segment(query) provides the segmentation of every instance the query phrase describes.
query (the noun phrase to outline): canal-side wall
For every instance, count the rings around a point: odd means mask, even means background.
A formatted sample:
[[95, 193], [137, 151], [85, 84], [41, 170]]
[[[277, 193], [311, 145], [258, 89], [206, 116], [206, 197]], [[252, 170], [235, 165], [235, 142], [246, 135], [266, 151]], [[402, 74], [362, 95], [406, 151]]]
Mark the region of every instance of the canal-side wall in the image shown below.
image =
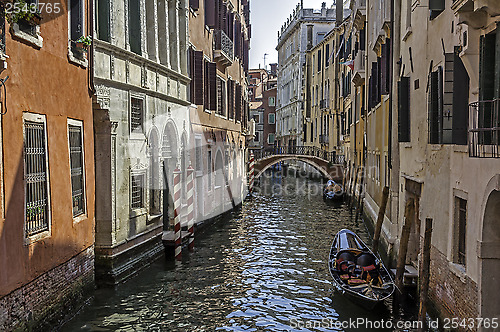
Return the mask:
[[94, 247], [91, 246], [69, 260], [59, 265], [25, 285], [13, 291], [0, 299], [0, 331], [46, 331], [61, 324], [78, 311], [89, 298], [94, 288]]

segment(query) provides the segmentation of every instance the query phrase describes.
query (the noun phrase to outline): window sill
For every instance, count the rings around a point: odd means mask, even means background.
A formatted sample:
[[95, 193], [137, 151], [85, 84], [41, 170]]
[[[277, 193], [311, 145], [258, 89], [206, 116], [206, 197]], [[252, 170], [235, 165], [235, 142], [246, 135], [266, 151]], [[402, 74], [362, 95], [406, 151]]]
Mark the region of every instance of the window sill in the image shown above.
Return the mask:
[[24, 243], [25, 245], [29, 245], [34, 244], [34, 243], [51, 237], [51, 231], [49, 227], [49, 230], [33, 235], [26, 238], [25, 237]]
[[164, 215], [160, 213], [152, 213], [154, 214], [149, 214], [148, 218], [148, 222], [151, 222], [162, 217]]
[[141, 216], [147, 214], [147, 212], [146, 208], [137, 208], [139, 209], [134, 209], [130, 211], [130, 218], [136, 218]]
[[81, 59], [75, 56], [71, 49], [71, 46], [68, 46], [68, 58], [69, 62], [82, 67], [85, 68], [89, 67], [88, 66], [88, 62], [87, 55], [86, 52], [83, 57], [83, 59]]
[[17, 23], [13, 23], [11, 27], [11, 34], [17, 38], [20, 39], [37, 48], [42, 48], [43, 44], [43, 39], [40, 34], [40, 26], [36, 26], [36, 36], [26, 33], [20, 30], [19, 26]]
[[462, 283], [466, 283], [466, 278], [467, 274], [466, 273], [466, 269], [464, 265], [459, 264], [451, 262], [449, 262], [449, 267], [450, 271], [454, 274], [460, 279]]
[[405, 41], [407, 40], [412, 33], [412, 27], [410, 26], [411, 27], [407, 27], [405, 34], [403, 36], [402, 40]]
[[212, 111], [205, 109], [204, 110], [205, 113], [212, 114]]
[[74, 217], [73, 218], [73, 223], [75, 224], [79, 223], [84, 220], [88, 219], [88, 216], [85, 214], [81, 214], [81, 215]]

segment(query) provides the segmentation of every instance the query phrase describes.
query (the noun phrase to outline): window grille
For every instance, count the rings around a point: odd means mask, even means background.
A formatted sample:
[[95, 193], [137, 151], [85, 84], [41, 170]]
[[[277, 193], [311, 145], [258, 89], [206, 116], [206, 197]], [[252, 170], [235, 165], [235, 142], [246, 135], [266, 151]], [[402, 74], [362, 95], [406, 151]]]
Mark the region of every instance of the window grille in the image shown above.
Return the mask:
[[467, 205], [467, 201], [463, 199], [456, 197], [457, 205], [458, 229], [458, 238], [457, 258], [457, 262], [460, 264], [465, 265], [466, 261], [466, 227]]
[[132, 209], [136, 209], [143, 208], [144, 206], [144, 174], [134, 174], [136, 175], [132, 175], [132, 179], [131, 183], [132, 187], [131, 194], [131, 205]]
[[144, 116], [143, 111], [143, 100], [138, 98], [131, 98], [131, 114], [130, 118], [131, 128], [131, 132], [142, 132], [143, 130], [143, 120]]
[[2, 3], [0, 3], [0, 53], [6, 54], [5, 53], [6, 50], [5, 45], [5, 5]]
[[82, 126], [69, 125], [69, 136], [70, 158], [71, 175], [72, 195], [73, 217], [81, 215], [85, 213], [84, 177], [83, 147], [82, 130]]
[[25, 129], [24, 148], [25, 178], [25, 200], [26, 236], [30, 236], [49, 230], [49, 215], [48, 210], [49, 206], [48, 189], [47, 164], [45, 129], [45, 124], [41, 122], [25, 121], [24, 125]]

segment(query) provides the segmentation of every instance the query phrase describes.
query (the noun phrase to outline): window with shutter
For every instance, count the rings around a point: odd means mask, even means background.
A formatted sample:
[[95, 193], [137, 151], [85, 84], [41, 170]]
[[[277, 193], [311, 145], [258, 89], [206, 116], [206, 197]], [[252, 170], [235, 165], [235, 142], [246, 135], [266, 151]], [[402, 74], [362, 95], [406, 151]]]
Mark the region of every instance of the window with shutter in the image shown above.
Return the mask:
[[439, 80], [439, 75], [438, 71], [433, 71], [430, 75], [428, 98], [428, 116], [429, 138], [429, 144], [439, 144], [439, 98], [438, 96], [439, 92], [438, 88]]
[[330, 50], [330, 45], [327, 43], [325, 47], [325, 67], [328, 67], [329, 65], [329, 61], [330, 53], [329, 48]]
[[398, 96], [398, 134], [399, 142], [411, 142], [410, 121], [410, 77], [401, 77], [401, 80], [397, 82]]
[[208, 76], [207, 76], [209, 88], [209, 98], [208, 96], [209, 105], [208, 109], [212, 111], [216, 111], [217, 109], [217, 85], [216, 78], [217, 80], [216, 69], [216, 63], [212, 62], [208, 62]]
[[381, 63], [381, 95], [385, 95], [390, 93], [391, 73], [390, 72], [390, 63], [391, 59], [390, 54], [390, 40], [386, 38], [386, 43], [382, 45], [382, 55], [380, 63]]
[[235, 96], [235, 119], [236, 121], [240, 121], [242, 120], [241, 116], [242, 100], [242, 90], [241, 85], [237, 84], [236, 83]]
[[215, 28], [216, 26], [216, 8], [217, 10], [216, 4], [218, 4], [218, 1], [214, 0], [205, 0], [204, 4], [205, 18], [205, 25], [209, 27], [210, 28]]
[[454, 53], [453, 76], [453, 126], [452, 141], [454, 144], [465, 145], [467, 144], [467, 135], [469, 119], [468, 107], [469, 99], [469, 95], [470, 79], [467, 71], [459, 55], [460, 50], [457, 46]]
[[[142, 54], [141, 47], [141, 26], [140, 19], [141, 15], [140, 0], [129, 0], [128, 12], [129, 22], [129, 30], [128, 28], [130, 51], [140, 55]], [[77, 1], [79, 0], [72, 0]]]
[[104, 41], [110, 42], [111, 37], [110, 34], [110, 0], [98, 0], [96, 4], [97, 8], [97, 38]]
[[445, 0], [429, 0], [430, 19], [432, 20], [437, 17], [440, 13], [444, 11], [445, 7]]
[[204, 61], [203, 56], [203, 51], [196, 51], [192, 50], [192, 59], [193, 65], [192, 69], [191, 84], [193, 89], [192, 92], [192, 102], [197, 105], [204, 105], [204, 70], [203, 65]]

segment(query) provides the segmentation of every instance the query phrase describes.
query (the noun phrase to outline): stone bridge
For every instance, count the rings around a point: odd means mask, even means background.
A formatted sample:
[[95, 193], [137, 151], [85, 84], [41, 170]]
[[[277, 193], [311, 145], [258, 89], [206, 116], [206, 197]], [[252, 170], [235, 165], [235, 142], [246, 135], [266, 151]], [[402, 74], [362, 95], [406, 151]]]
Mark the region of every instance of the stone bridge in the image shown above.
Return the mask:
[[343, 180], [344, 156], [340, 155], [335, 152], [327, 152], [317, 147], [303, 146], [293, 146], [289, 147], [279, 147], [262, 150], [253, 150], [255, 162], [254, 169], [257, 178], [263, 174], [267, 169], [280, 162], [291, 160], [301, 161], [312, 166], [320, 172], [325, 178], [340, 182]]

